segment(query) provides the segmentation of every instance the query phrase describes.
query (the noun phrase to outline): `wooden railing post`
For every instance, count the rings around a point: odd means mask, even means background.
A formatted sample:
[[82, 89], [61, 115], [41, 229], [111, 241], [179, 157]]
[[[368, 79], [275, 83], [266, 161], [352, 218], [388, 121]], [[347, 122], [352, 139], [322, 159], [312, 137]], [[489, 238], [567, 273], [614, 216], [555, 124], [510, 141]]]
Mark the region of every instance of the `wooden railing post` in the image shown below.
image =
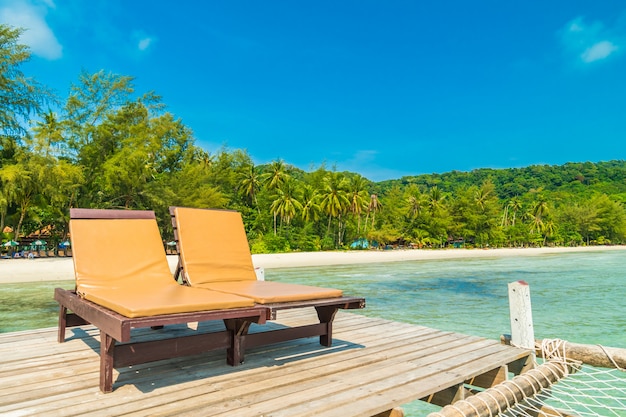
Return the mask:
[[511, 341], [514, 346], [532, 350], [534, 356], [535, 347], [535, 343], [531, 304], [530, 293], [530, 288], [527, 282], [521, 280], [508, 284], [508, 289], [510, 312], [511, 334]]

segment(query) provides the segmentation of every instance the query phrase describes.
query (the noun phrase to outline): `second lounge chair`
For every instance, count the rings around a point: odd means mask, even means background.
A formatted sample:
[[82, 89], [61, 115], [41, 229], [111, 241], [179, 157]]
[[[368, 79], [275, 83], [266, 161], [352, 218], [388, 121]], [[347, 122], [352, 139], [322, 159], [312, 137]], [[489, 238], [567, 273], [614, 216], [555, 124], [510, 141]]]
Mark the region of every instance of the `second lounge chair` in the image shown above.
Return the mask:
[[275, 319], [277, 310], [294, 308], [311, 307], [316, 308], [320, 324], [250, 334], [244, 337], [246, 348], [302, 337], [320, 336], [320, 343], [325, 346], [332, 346], [332, 322], [338, 309], [357, 309], [366, 307], [364, 298], [343, 296], [342, 290], [305, 285], [263, 281], [258, 281], [256, 275], [241, 215], [237, 211], [178, 207], [169, 207], [179, 255], [179, 264], [177, 272], [185, 283], [195, 288], [200, 288], [232, 294], [253, 299], [257, 305], [263, 305], [271, 310], [271, 319]]

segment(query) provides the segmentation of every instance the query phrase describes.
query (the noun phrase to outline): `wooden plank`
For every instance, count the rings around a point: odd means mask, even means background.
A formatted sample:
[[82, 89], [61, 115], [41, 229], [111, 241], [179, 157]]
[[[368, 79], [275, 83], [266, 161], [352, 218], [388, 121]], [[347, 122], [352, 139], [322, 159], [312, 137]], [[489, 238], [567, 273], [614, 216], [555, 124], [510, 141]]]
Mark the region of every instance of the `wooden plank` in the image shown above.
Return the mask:
[[[374, 409], [381, 406], [383, 394], [393, 392], [393, 398], [398, 398], [399, 392], [406, 392], [406, 387], [412, 387], [403, 401], [397, 405], [404, 404], [414, 399], [426, 396], [438, 385], [445, 387], [458, 381], [458, 376], [456, 369], [473, 362], [480, 357], [485, 357], [496, 354], [498, 350], [497, 346], [485, 344], [471, 346], [472, 350], [468, 351], [462, 346], [456, 349], [450, 349], [427, 356], [418, 361], [410, 360], [399, 367], [392, 367], [385, 373], [383, 369], [377, 369], [375, 378], [363, 379], [365, 374], [359, 374], [357, 379], [350, 379], [349, 383], [345, 385], [345, 376], [342, 380], [343, 389], [335, 385], [332, 389], [341, 389], [340, 393], [335, 391], [330, 398], [326, 395], [314, 395], [309, 392], [302, 393], [309, 397], [315, 397], [305, 405], [297, 402], [297, 394], [289, 411], [272, 413], [276, 416], [296, 415], [303, 416], [344, 415], [344, 413]], [[434, 386], [433, 381], [439, 383]], [[285, 401], [284, 396], [280, 401]]]
[[[221, 395], [213, 400], [222, 403], [229, 398], [226, 388], [235, 387], [239, 388], [246, 384], [254, 385], [253, 390], [247, 388], [233, 393], [232, 398], [258, 391], [266, 391], [268, 375], [266, 367], [259, 367], [255, 358], [254, 365], [244, 374], [238, 374], [235, 379], [230, 373], [222, 376], [220, 368], [207, 369], [204, 372], [216, 372], [217, 377], [211, 380], [211, 389], [207, 389], [207, 384], [200, 379], [193, 383], [195, 390], [187, 383], [184, 389], [186, 395], [198, 398], [203, 395], [203, 401], [209, 401], [204, 399], [208, 395], [216, 393]], [[164, 401], [163, 406], [171, 405], [175, 414], [182, 407], [179, 402], [181, 386], [170, 385], [162, 389], [158, 399], [148, 398], [146, 402], [148, 406], [157, 406], [159, 412], [163, 410], [158, 402]], [[280, 382], [272, 382], [273, 390], [281, 383], [288, 383], [292, 381], [283, 379], [293, 373], [293, 368], [289, 368], [291, 362], [287, 362], [284, 367], [272, 369], [272, 377]], [[305, 366], [308, 370], [317, 367], [323, 367], [325, 361], [331, 361], [328, 356], [321, 358], [310, 358], [301, 362], [299, 366]], [[185, 371], [190, 373], [185, 376], [188, 381], [194, 377], [198, 371], [198, 376], [207, 376], [201, 369], [199, 364], [193, 364]], [[146, 390], [155, 378], [149, 378], [144, 381], [136, 381], [136, 386], [141, 390]], [[438, 332], [430, 329], [430, 333], [425, 335], [423, 339], [432, 338]], [[81, 411], [93, 408], [81, 400]], [[411, 350], [412, 340], [408, 339], [403, 343], [407, 346], [407, 350]], [[125, 411], [116, 407], [110, 414], [120, 414]], [[273, 359], [259, 365], [275, 365]], [[367, 359], [367, 354], [360, 349], [358, 353]], [[388, 348], [388, 344], [382, 344], [381, 351]], [[131, 407], [138, 407], [138, 402], [134, 401]], [[170, 391], [169, 398], [162, 390]], [[343, 359], [339, 357], [331, 360], [340, 361]], [[170, 376], [169, 384], [173, 383]], [[54, 399], [49, 398], [48, 403]]]
[[[242, 406], [247, 399], [239, 399], [231, 404], [221, 405], [220, 412], [231, 412], [235, 415], [250, 415], [256, 412], [263, 414], [282, 415], [307, 415], [313, 409], [316, 414], [326, 410], [337, 410], [338, 403], [344, 404], [348, 407], [358, 407], [363, 399], [371, 395], [374, 386], [400, 385], [418, 377], [424, 385], [424, 376], [441, 373], [441, 367], [429, 365], [445, 360], [451, 363], [462, 361], [462, 353], [467, 351], [469, 345], [488, 345], [492, 343], [478, 338], [472, 341], [470, 337], [462, 339], [449, 334], [448, 343], [441, 344], [428, 342], [411, 347], [407, 345], [407, 350], [401, 354], [391, 356], [384, 350], [377, 354], [371, 354], [366, 357], [367, 363], [357, 363], [348, 359], [333, 366], [320, 369], [292, 369], [283, 385], [282, 377], [272, 389], [255, 392], [254, 403], [250, 402]], [[178, 408], [178, 413], [190, 411], [208, 416], [215, 415], [214, 404], [209, 405], [205, 404], [201, 407], [186, 411], [184, 407]], [[250, 391], [259, 389], [251, 384], [244, 386], [237, 386], [236, 390]], [[288, 379], [299, 378], [297, 385]], [[302, 397], [309, 398], [306, 404], [302, 403]], [[334, 383], [328, 383], [331, 376]], [[386, 410], [383, 406], [378, 412]], [[253, 405], [254, 412], [249, 411]], [[287, 410], [284, 414], [279, 410]], [[334, 415], [344, 415], [340, 412]], [[225, 394], [223, 388], [220, 393]]]
[[[139, 367], [135, 367], [134, 369], [139, 369]], [[49, 398], [48, 402], [50, 400]], [[57, 346], [59, 346], [58, 344]], [[177, 387], [176, 389], [178, 389]], [[220, 363], [221, 363], [221, 362], [220, 361]]]
[[[224, 377], [217, 380], [213, 379], [210, 384], [212, 388], [219, 388], [220, 397], [215, 400], [217, 401], [229, 399], [223, 391], [226, 387], [233, 386], [239, 387], [246, 383], [250, 383], [255, 386], [256, 390], [265, 390], [267, 385], [267, 369], [263, 368], [253, 368], [252, 370], [256, 376], [256, 380], [252, 380], [251, 375], [248, 373], [241, 377], [241, 380], [237, 378], [234, 379], [229, 373]], [[172, 404], [175, 414], [180, 406], [180, 386], [167, 386], [165, 389], [170, 390], [172, 395], [167, 401]], [[186, 395], [198, 395], [207, 393], [207, 385], [203, 380], [199, 380], [197, 386], [197, 393], [191, 391], [188, 385], [184, 389]], [[138, 382], [136, 385], [142, 390], [147, 390], [152, 382], [151, 378], [144, 383]], [[313, 368], [321, 361], [317, 358], [310, 358], [307, 362], [311, 364], [306, 367]], [[280, 367], [280, 371], [288, 375], [292, 372], [288, 367]], [[87, 411], [93, 407], [85, 404], [81, 404]], [[148, 403], [154, 405], [156, 399], [147, 399]], [[281, 377], [274, 374], [273, 377], [281, 381], [285, 380]], [[247, 388], [240, 393], [235, 395], [246, 395]], [[162, 393], [157, 400], [160, 401], [165, 398]], [[110, 414], [121, 414], [117, 409]], [[193, 369], [189, 372], [195, 372], [198, 368], [192, 366]], [[55, 400], [49, 397], [46, 407], [49, 402]], [[412, 341], [408, 340], [405, 344], [410, 345]], [[137, 402], [133, 402], [133, 407], [137, 406]], [[220, 385], [220, 379], [224, 385]], [[86, 402], [82, 398], [81, 403]], [[208, 392], [213, 392], [211, 389]]]
[[[97, 390], [99, 337], [93, 327], [77, 328], [66, 343], [56, 344], [55, 329], [33, 332], [37, 347], [28, 348], [28, 334], [10, 336], [0, 335], [0, 358], [9, 353], [18, 364], [22, 364], [24, 372], [17, 376], [18, 365], [6, 370], [0, 366], [0, 414], [73, 416], [82, 414], [101, 415], [219, 415], [256, 416], [263, 414], [277, 416], [309, 415], [330, 416], [369, 416], [386, 412], [414, 400], [440, 391], [486, 373], [522, 356], [524, 351], [480, 338], [342, 312], [335, 319], [333, 348], [320, 347], [315, 339], [294, 340], [247, 350], [247, 361], [236, 369], [225, 365], [223, 355], [218, 352], [119, 368], [113, 375], [118, 387], [113, 393], [104, 395]], [[198, 334], [196, 330], [182, 325], [155, 331], [149, 329], [133, 330], [133, 339], [152, 340], [172, 331], [179, 335]], [[270, 324], [277, 327], [316, 321], [315, 309], [304, 314], [296, 309], [282, 312], [279, 322]], [[200, 331], [224, 327], [212, 322], [198, 325]], [[25, 352], [13, 352], [9, 338], [24, 347]], [[251, 326], [251, 333], [263, 330], [263, 326]], [[8, 382], [16, 378], [5, 393], [3, 382]]]

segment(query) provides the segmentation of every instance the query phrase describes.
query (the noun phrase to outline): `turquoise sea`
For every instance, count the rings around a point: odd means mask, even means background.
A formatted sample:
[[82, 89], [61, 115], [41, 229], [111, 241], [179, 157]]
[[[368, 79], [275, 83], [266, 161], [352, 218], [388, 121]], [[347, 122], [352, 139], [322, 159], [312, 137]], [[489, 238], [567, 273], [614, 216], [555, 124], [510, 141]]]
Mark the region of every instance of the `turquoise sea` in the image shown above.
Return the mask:
[[[367, 308], [356, 312], [361, 314], [495, 339], [510, 331], [507, 283], [523, 280], [529, 284], [536, 338], [560, 338], [575, 343], [598, 344], [626, 349], [626, 250], [582, 252], [518, 257], [415, 261], [373, 264], [277, 269], [267, 269], [265, 275], [267, 280], [298, 283], [340, 288], [347, 294], [366, 297]], [[56, 326], [57, 304], [52, 300], [53, 288], [57, 286], [72, 288], [73, 283], [69, 281], [21, 284], [3, 284], [0, 293], [0, 332]], [[422, 415], [439, 408], [418, 403], [405, 406], [407, 414], [413, 416]]]
[[364, 296], [367, 301], [367, 309], [357, 311], [361, 314], [496, 339], [503, 333], [510, 333], [508, 295], [508, 283], [524, 279], [530, 286], [531, 300], [536, 338], [559, 338], [578, 343], [602, 344], [609, 346], [626, 348], [626, 250], [619, 250], [515, 257], [417, 261], [325, 267], [266, 270], [266, 280], [303, 283], [342, 288], [346, 294]]

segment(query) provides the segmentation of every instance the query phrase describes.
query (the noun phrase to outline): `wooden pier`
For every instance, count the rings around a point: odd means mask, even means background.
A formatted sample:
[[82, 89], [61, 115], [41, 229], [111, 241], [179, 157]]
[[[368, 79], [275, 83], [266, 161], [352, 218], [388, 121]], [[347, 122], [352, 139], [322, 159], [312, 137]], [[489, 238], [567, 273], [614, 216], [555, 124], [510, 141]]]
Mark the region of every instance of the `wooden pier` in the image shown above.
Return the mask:
[[[361, 416], [392, 415], [391, 410], [418, 399], [444, 405], [468, 395], [478, 387], [489, 388], [521, 370], [529, 358], [529, 351], [503, 345], [498, 341], [448, 332], [340, 311], [335, 319], [332, 348], [321, 347], [314, 338], [296, 340], [248, 350], [245, 363], [237, 367], [227, 366], [224, 351], [151, 363], [121, 369], [114, 373], [114, 392], [105, 395], [99, 391], [99, 331], [91, 326], [68, 329], [68, 341], [62, 344], [56, 342], [56, 328], [0, 334], [0, 416], [72, 416], [86, 414], [93, 416], [165, 416], [169, 415], [212, 416]], [[222, 329], [221, 321], [191, 326], [172, 326], [159, 330], [142, 329], [133, 335], [150, 340], [165, 332], [186, 333]], [[318, 322], [315, 310], [304, 309], [281, 312], [278, 319], [265, 327], [299, 325]]]

